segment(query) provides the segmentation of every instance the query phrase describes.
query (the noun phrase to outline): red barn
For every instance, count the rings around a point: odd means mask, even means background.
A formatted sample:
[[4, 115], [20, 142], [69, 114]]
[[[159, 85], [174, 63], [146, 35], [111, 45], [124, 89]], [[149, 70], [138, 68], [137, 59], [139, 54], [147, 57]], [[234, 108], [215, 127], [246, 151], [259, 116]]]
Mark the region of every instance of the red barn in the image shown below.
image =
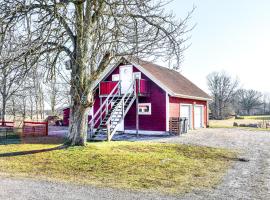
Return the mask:
[[89, 122], [91, 137], [102, 132], [107, 132], [109, 141], [116, 131], [147, 133], [164, 133], [169, 132], [169, 122], [171, 118], [178, 117], [187, 117], [189, 129], [194, 129], [206, 127], [208, 123], [208, 101], [212, 99], [202, 90], [178, 72], [157, 65], [152, 63], [140, 60], [136, 58], [125, 57], [116, 65], [107, 70], [99, 81], [95, 84], [95, 97], [92, 120]]

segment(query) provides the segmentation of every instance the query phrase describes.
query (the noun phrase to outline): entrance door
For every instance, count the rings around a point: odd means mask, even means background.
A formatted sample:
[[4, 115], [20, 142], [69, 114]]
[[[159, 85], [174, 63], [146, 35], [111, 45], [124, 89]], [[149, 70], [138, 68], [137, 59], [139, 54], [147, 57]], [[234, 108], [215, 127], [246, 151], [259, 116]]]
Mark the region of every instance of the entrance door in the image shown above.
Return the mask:
[[192, 125], [191, 118], [191, 105], [181, 105], [180, 108], [180, 117], [184, 117], [188, 119], [188, 126], [190, 130], [191, 128], [191, 123]]
[[121, 89], [121, 94], [124, 94], [129, 88], [132, 82], [133, 78], [133, 70], [132, 65], [123, 65], [125, 66], [120, 66], [120, 73]]
[[195, 129], [198, 128], [202, 128], [203, 126], [203, 107], [201, 106], [195, 106], [194, 109], [194, 123]]

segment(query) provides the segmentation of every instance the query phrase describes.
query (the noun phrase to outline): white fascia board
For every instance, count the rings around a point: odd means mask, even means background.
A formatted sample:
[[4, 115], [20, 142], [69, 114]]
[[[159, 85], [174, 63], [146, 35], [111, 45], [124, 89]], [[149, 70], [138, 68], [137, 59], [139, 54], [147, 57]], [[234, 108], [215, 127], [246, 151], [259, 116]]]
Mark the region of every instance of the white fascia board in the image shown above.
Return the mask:
[[117, 64], [110, 66], [112, 67], [109, 67], [106, 69], [104, 71], [100, 77], [100, 78], [95, 81], [93, 85], [90, 89], [90, 91], [91, 91], [96, 88], [101, 81], [109, 76], [112, 71], [121, 63], [121, 58], [120, 61], [116, 63]]
[[170, 112], [170, 108], [169, 104], [170, 106], [169, 101], [169, 94], [166, 92], [165, 96], [166, 94], [166, 131], [169, 131], [169, 119]]
[[197, 100], [210, 101], [213, 99], [207, 98], [199, 97], [187, 95], [177, 94], [171, 95], [174, 97], [184, 98]]
[[150, 79], [165, 91], [172, 96], [173, 96], [174, 93], [167, 87], [157, 79], [150, 73], [142, 67], [139, 65], [135, 63], [130, 62], [131, 64], [137, 68]]
[[210, 101], [213, 99], [200, 97], [186, 95], [178, 94], [175, 93], [162, 83], [157, 79], [150, 73], [142, 67], [139, 65], [135, 63], [131, 62], [129, 62], [137, 68], [148, 77], [160, 87], [164, 90], [171, 96], [175, 97], [179, 97], [192, 99], [199, 100]]

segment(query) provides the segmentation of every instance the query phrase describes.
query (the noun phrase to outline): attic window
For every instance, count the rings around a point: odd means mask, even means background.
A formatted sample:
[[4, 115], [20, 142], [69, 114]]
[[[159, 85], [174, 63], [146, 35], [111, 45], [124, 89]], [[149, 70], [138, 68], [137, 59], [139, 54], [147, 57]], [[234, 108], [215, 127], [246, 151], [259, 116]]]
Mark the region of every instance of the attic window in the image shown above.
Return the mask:
[[119, 74], [113, 74], [112, 77], [112, 81], [119, 81], [120, 77]]
[[141, 79], [141, 72], [134, 72], [133, 75], [133, 79]]

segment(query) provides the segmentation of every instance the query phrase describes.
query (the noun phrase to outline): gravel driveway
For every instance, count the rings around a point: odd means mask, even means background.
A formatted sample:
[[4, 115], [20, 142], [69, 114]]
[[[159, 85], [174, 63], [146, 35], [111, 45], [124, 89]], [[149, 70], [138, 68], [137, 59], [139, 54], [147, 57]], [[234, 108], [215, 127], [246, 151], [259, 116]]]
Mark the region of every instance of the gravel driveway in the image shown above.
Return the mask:
[[[161, 138], [157, 137], [149, 138], [151, 141], [162, 142], [182, 143], [191, 144], [238, 149], [242, 152], [240, 156], [249, 160], [249, 162], [235, 162], [232, 167], [225, 176], [221, 184], [214, 188], [206, 190], [200, 190], [180, 196], [174, 197], [164, 196], [152, 193], [133, 192], [125, 190], [120, 190], [99, 188], [88, 186], [74, 186], [70, 184], [63, 184], [26, 179], [10, 178], [1, 177], [0, 182], [0, 199], [20, 200], [29, 199], [44, 199], [57, 200], [63, 199], [67, 200], [72, 199], [80, 200], [93, 199], [101, 200], [108, 199], [128, 200], [135, 199], [162, 199], [166, 200], [181, 199], [222, 199], [226, 200], [233, 199], [270, 199], [270, 132], [262, 131], [250, 131], [238, 129], [201, 129], [203, 130], [192, 131], [187, 134], [180, 137], [171, 137]], [[143, 140], [147, 138], [139, 138]]]

